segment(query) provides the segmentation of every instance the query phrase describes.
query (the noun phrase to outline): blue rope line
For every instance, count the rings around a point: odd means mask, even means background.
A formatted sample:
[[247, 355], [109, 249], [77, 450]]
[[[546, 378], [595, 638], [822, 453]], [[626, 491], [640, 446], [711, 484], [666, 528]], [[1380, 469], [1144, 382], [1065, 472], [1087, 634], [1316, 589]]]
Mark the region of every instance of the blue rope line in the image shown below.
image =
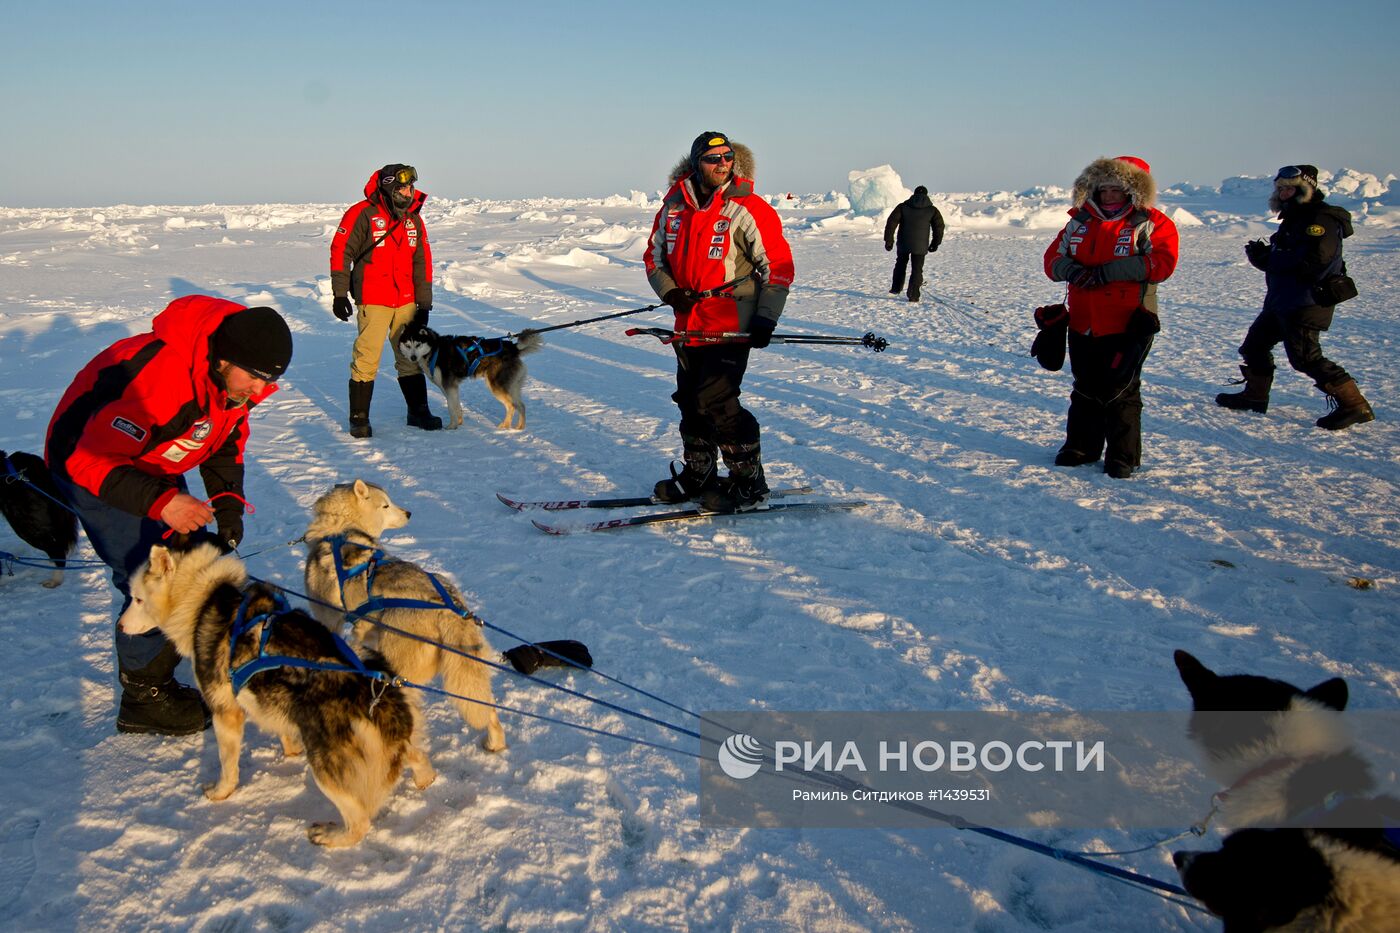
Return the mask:
[[[0, 560], [22, 566], [36, 567], [44, 569], [53, 569], [54, 561], [47, 558], [25, 558], [0, 549]], [[105, 562], [98, 559], [68, 558], [63, 558], [64, 562], [68, 567], [101, 566], [106, 566]]]

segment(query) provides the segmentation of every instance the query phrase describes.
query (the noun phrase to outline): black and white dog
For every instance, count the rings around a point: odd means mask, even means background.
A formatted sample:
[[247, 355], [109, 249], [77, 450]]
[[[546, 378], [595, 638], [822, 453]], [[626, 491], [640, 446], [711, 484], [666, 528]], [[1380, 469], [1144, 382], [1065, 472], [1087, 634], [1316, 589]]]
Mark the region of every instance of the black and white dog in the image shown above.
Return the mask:
[[491, 392], [505, 407], [505, 416], [496, 428], [524, 430], [526, 409], [520, 392], [528, 372], [521, 357], [542, 347], [542, 338], [533, 330], [522, 331], [516, 339], [441, 335], [425, 326], [409, 325], [400, 336], [399, 349], [406, 358], [416, 363], [428, 379], [442, 389], [449, 407], [449, 429], [455, 429], [464, 422], [459, 393], [461, 383], [470, 378], [483, 378]]
[[[1177, 651], [1173, 659], [1194, 703], [1190, 734], [1205, 755], [1205, 769], [1226, 786], [1217, 797], [1222, 822], [1234, 830], [1217, 851], [1172, 853], [1185, 888], [1224, 921], [1224, 929], [1233, 933], [1275, 930], [1361, 931], [1400, 929], [1400, 799], [1377, 795], [1368, 763], [1355, 752], [1342, 714], [1349, 697], [1346, 682], [1336, 677], [1304, 690], [1286, 682], [1255, 675], [1218, 675], [1185, 651]], [[1318, 819], [1334, 820], [1338, 826], [1363, 828], [1320, 828]]]
[[78, 530], [77, 516], [61, 502], [61, 496], [43, 460], [32, 454], [17, 451], [7, 455], [0, 450], [0, 511], [18, 536], [29, 545], [43, 551], [55, 564], [55, 572], [42, 585], [51, 589], [61, 585], [67, 557], [76, 546]]

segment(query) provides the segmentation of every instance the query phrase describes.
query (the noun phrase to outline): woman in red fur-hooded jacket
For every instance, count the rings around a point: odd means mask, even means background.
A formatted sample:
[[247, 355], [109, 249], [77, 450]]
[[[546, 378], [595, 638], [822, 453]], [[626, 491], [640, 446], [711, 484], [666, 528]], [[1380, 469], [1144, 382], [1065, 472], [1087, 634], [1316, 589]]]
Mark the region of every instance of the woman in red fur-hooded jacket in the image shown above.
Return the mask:
[[1127, 478], [1140, 464], [1141, 369], [1158, 329], [1156, 289], [1176, 269], [1179, 236], [1173, 221], [1154, 207], [1156, 187], [1147, 162], [1132, 156], [1096, 159], [1075, 179], [1071, 218], [1044, 253], [1044, 268], [1048, 278], [1068, 284], [1069, 352], [1074, 379], [1064, 445], [1055, 458], [1056, 465], [1075, 466], [1105, 460], [1104, 471], [1115, 478]]

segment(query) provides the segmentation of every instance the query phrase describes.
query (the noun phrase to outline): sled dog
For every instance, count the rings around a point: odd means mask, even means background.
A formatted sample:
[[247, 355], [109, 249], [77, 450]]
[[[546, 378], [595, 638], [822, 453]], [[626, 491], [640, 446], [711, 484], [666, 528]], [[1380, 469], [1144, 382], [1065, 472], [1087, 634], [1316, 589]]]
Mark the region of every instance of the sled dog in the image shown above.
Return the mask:
[[400, 353], [419, 366], [424, 375], [442, 390], [446, 398], [450, 413], [448, 428], [455, 429], [463, 423], [463, 410], [459, 395], [461, 384], [470, 378], [484, 378], [490, 391], [505, 408], [505, 416], [496, 428], [523, 430], [525, 426], [525, 406], [521, 393], [527, 372], [521, 357], [538, 349], [544, 342], [534, 330], [523, 330], [516, 339], [441, 335], [426, 327], [410, 325], [402, 332], [399, 342]]
[[[1335, 677], [1305, 690], [1283, 681], [1252, 675], [1218, 675], [1184, 650], [1173, 658], [1192, 699], [1191, 736], [1204, 754], [1206, 770], [1226, 787], [1218, 798], [1222, 822], [1233, 828], [1218, 851], [1172, 853], [1185, 889], [1223, 920], [1226, 931], [1364, 931], [1390, 929], [1400, 915], [1400, 840], [1393, 833], [1400, 820], [1400, 799], [1375, 795], [1369, 764], [1354, 751], [1342, 715], [1349, 697], [1346, 681]], [[1317, 819], [1326, 817], [1346, 826], [1375, 828], [1316, 828]]]
[[0, 511], [18, 536], [29, 545], [43, 551], [55, 563], [55, 572], [41, 585], [52, 589], [62, 584], [67, 557], [76, 546], [78, 530], [77, 516], [62, 503], [62, 497], [42, 459], [32, 454], [18, 451], [7, 455], [0, 449]]
[[[218, 781], [205, 787], [206, 797], [219, 802], [236, 790], [245, 715], [264, 730], [278, 736], [288, 757], [305, 752], [316, 785], [338, 809], [343, 823], [312, 823], [306, 832], [313, 843], [334, 847], [355, 845], [361, 840], [407, 766], [420, 790], [431, 784], [436, 775], [419, 741], [424, 737], [416, 700], [401, 688], [356, 673], [278, 666], [253, 674], [236, 694], [230, 670], [258, 657], [265, 626], [273, 626], [262, 654], [342, 665], [346, 663], [328, 631], [303, 611], [277, 612], [272, 590], [261, 584], [248, 585], [243, 562], [206, 541], [182, 553], [156, 544], [147, 562], [130, 579], [132, 601], [118, 622], [131, 635], [159, 627], [182, 656], [191, 659], [199, 688], [211, 710], [221, 769]], [[377, 653], [362, 652], [362, 661], [368, 669], [393, 673]], [[254, 620], [265, 613], [273, 613], [229, 643], [239, 619]]]
[[[312, 598], [312, 614], [329, 629], [337, 631], [346, 620], [343, 609], [348, 605], [352, 612], [372, 597], [401, 598], [443, 604], [443, 599], [429, 574], [414, 564], [377, 552], [379, 538], [385, 530], [404, 527], [411, 514], [393, 503], [384, 489], [361, 480], [336, 486], [316, 501], [305, 537], [308, 548], [305, 575], [307, 592]], [[414, 683], [426, 684], [439, 675], [447, 692], [471, 699], [453, 699], [467, 725], [485, 731], [481, 747], [494, 752], [506, 748], [505, 737], [493, 704], [492, 668], [459, 653], [496, 660], [478, 621], [448, 609], [416, 608], [387, 608], [353, 620], [351, 644], [377, 647], [397, 674]], [[451, 581], [437, 578], [453, 602], [465, 612], [466, 602]], [[345, 569], [352, 573], [342, 583], [336, 571], [337, 546]], [[457, 651], [444, 650], [437, 646], [445, 645]]]

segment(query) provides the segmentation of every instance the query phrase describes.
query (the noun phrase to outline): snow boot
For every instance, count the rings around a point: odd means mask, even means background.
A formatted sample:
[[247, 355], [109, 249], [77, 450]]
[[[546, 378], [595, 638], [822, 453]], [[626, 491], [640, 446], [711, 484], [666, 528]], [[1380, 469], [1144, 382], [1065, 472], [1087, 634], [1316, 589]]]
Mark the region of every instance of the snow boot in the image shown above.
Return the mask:
[[731, 513], [755, 510], [766, 507], [770, 491], [766, 482], [761, 462], [759, 443], [721, 447], [723, 458], [729, 470], [728, 476], [703, 493], [701, 497], [701, 506], [706, 512]]
[[179, 736], [197, 734], [210, 726], [211, 717], [199, 691], [170, 678], [160, 682], [142, 675], [122, 673], [119, 678], [123, 686], [117, 719], [117, 732]]
[[1056, 455], [1053, 463], [1058, 466], [1080, 466], [1095, 463], [1099, 460], [1099, 454], [1091, 454], [1064, 446]]
[[1354, 380], [1347, 379], [1321, 387], [1328, 396], [1331, 411], [1316, 421], [1317, 426], [1330, 430], [1341, 430], [1356, 424], [1371, 422], [1375, 416], [1367, 401], [1362, 395]]
[[442, 419], [431, 414], [427, 401], [427, 379], [422, 373], [412, 376], [400, 377], [398, 381], [408, 409], [406, 425], [427, 431], [434, 431], [442, 429]]
[[660, 502], [670, 504], [686, 502], [700, 497], [704, 492], [717, 484], [717, 448], [697, 438], [683, 436], [683, 470], [676, 472], [674, 461], [670, 466], [671, 478], [660, 481], [654, 487], [653, 496]]
[[374, 381], [358, 381], [352, 379], [349, 383], [349, 419], [351, 436], [357, 438], [372, 438], [372, 431], [369, 419], [369, 412], [374, 386]]
[[1130, 478], [1134, 471], [1134, 466], [1123, 461], [1106, 461], [1104, 469], [1105, 474], [1112, 478], [1119, 479], [1125, 479]]
[[1265, 413], [1268, 407], [1270, 391], [1274, 374], [1274, 370], [1261, 370], [1242, 365], [1240, 369], [1243, 379], [1244, 390], [1234, 393], [1221, 393], [1216, 396], [1217, 405], [1233, 410], [1242, 410]]

